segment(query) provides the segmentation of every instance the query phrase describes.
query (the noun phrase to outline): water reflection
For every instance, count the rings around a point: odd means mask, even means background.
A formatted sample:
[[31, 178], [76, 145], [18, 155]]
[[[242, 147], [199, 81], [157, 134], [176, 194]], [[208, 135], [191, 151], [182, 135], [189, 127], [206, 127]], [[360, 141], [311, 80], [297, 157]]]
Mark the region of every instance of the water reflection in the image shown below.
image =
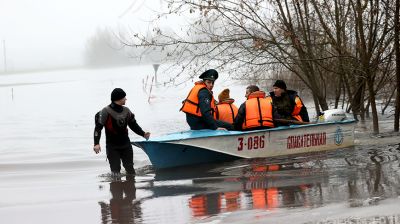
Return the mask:
[[[192, 181], [197, 185], [208, 186], [208, 190], [219, 188], [220, 192], [214, 193], [194, 194], [188, 201], [194, 217], [207, 216], [223, 212], [230, 212], [238, 210], [259, 209], [264, 209], [271, 210], [281, 207], [305, 207], [310, 206], [310, 201], [307, 194], [308, 190], [322, 181], [328, 180], [318, 175], [308, 176], [312, 173], [315, 174], [324, 172], [318, 169], [310, 170], [297, 166], [293, 163], [264, 165], [257, 162], [261, 161], [252, 161], [258, 163], [248, 165], [239, 169], [240, 177], [222, 177], [222, 183], [216, 183], [213, 187], [209, 179], [196, 179]], [[234, 169], [223, 173], [229, 176], [238, 171]], [[299, 172], [295, 172], [296, 168]]]
[[221, 193], [209, 193], [211, 194], [206, 194], [196, 195], [192, 196], [189, 201], [189, 207], [191, 208], [193, 216], [198, 217], [196, 216], [201, 216], [217, 214], [220, 213], [221, 209]]
[[103, 224], [108, 223], [135, 223], [135, 220], [140, 220], [142, 214], [140, 205], [140, 201], [135, 201], [136, 197], [135, 176], [126, 176], [126, 181], [118, 180], [114, 180], [110, 182], [110, 186], [111, 198], [109, 203], [99, 202], [101, 208], [102, 222]]
[[[392, 145], [345, 149], [329, 152], [291, 157], [268, 159], [239, 160], [225, 163], [200, 165], [166, 170], [148, 170], [141, 173], [148, 178], [140, 182], [136, 187], [142, 191], [148, 192], [148, 196], [135, 200], [135, 182], [130, 180], [109, 183], [112, 196], [109, 203], [100, 203], [103, 217], [103, 223], [108, 223], [113, 221], [121, 223], [138, 221], [152, 223], [163, 222], [162, 217], [170, 211], [186, 211], [178, 214], [173, 214], [178, 222], [189, 223], [213, 217], [222, 219], [228, 214], [248, 212], [255, 214], [266, 211], [269, 218], [277, 211], [284, 209], [286, 214], [291, 209], [322, 209], [334, 204], [343, 204], [348, 209], [367, 208], [372, 205], [385, 208], [381, 203], [387, 199], [397, 199], [400, 194], [400, 167], [398, 157], [400, 153], [400, 145]], [[237, 223], [247, 222], [246, 218], [239, 217]], [[366, 212], [360, 217], [367, 217], [371, 214]], [[159, 206], [159, 202], [164, 204], [158, 209], [151, 209]], [[398, 214], [396, 208], [390, 214]], [[335, 211], [340, 214], [343, 212]]]
[[[154, 181], [165, 184], [149, 189], [157, 196], [168, 195], [167, 190], [175, 189], [174, 195], [189, 195], [188, 203], [193, 219], [211, 216], [217, 216], [222, 213], [243, 210], [260, 210], [271, 211], [282, 208], [319, 208], [331, 203], [338, 203], [347, 202], [349, 207], [363, 207], [373, 205], [379, 205], [380, 201], [389, 198], [397, 198], [400, 194], [398, 187], [400, 183], [399, 160], [399, 144], [381, 147], [359, 148], [344, 149], [336, 151], [292, 158], [242, 160], [216, 165], [206, 165], [173, 170], [156, 171]], [[183, 185], [166, 184], [172, 180], [179, 181], [191, 181]]]

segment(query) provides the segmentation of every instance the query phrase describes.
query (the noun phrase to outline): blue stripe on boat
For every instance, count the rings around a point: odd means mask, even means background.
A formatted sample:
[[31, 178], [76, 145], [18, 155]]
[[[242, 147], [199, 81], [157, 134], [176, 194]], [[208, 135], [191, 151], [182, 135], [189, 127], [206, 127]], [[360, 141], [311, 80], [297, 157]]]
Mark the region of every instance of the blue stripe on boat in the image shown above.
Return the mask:
[[196, 164], [205, 163], [218, 162], [229, 161], [240, 158], [233, 156], [201, 148], [192, 146], [175, 144], [168, 143], [156, 142], [146, 141], [148, 142], [134, 142], [133, 144], [143, 149], [148, 156], [154, 168], [161, 169], [159, 168], [164, 168], [180, 166]]

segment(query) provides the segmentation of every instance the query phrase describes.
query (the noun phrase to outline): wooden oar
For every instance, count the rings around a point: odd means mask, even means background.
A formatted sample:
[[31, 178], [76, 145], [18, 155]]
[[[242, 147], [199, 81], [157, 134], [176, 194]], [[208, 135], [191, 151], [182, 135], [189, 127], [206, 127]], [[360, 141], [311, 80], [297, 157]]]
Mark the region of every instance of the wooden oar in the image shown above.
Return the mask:
[[312, 124], [312, 122], [305, 122], [296, 120], [282, 119], [275, 119], [273, 120], [281, 123], [291, 124], [295, 124], [302, 125], [307, 124]]

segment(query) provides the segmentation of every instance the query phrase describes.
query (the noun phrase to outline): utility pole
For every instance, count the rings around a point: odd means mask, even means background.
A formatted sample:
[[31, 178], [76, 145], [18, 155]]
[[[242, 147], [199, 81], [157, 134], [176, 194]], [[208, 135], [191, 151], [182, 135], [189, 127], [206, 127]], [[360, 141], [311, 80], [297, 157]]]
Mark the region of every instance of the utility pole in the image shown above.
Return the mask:
[[4, 72], [7, 72], [7, 64], [6, 53], [6, 49], [5, 40], [3, 40], [3, 46], [4, 60]]

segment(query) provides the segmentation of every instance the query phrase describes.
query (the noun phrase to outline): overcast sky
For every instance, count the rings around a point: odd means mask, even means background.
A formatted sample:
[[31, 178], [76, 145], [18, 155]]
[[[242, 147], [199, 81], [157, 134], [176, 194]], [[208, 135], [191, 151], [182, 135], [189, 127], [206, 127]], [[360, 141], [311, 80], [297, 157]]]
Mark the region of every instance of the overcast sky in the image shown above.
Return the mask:
[[87, 39], [95, 32], [96, 28], [103, 27], [109, 27], [128, 26], [132, 29], [144, 30], [148, 29], [147, 21], [154, 15], [154, 10], [159, 11], [162, 4], [160, 0], [42, 0], [0, 0], [0, 60], [0, 71], [4, 69], [3, 40], [5, 40], [8, 70], [15, 70], [29, 68], [75, 65], [82, 63], [82, 56]]

